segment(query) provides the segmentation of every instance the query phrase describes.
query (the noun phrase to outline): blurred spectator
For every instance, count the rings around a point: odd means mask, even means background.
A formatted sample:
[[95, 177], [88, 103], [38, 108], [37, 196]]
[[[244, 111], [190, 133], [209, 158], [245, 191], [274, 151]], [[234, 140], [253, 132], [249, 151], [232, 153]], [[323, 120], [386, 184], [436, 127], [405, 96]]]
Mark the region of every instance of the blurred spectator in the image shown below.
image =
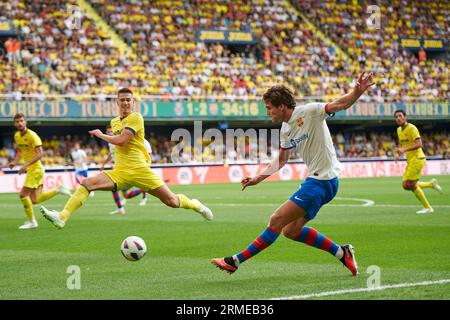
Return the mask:
[[16, 39], [10, 37], [5, 43], [4, 45], [7, 53], [8, 62], [12, 64], [14, 64], [20, 62], [20, 58], [21, 42]]
[[418, 53], [419, 61], [420, 62], [425, 62], [426, 60], [426, 53], [424, 49], [422, 48], [424, 47], [421, 47]]

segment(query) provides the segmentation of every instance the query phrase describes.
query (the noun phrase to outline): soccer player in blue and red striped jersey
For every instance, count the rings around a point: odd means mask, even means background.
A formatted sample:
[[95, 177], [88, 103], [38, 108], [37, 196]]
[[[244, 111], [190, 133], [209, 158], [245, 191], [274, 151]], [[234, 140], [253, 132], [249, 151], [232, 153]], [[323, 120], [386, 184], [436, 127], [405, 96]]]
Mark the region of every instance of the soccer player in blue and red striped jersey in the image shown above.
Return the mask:
[[337, 112], [349, 108], [372, 84], [372, 73], [364, 72], [358, 79], [355, 87], [352, 91], [330, 103], [313, 103], [297, 106], [293, 92], [284, 85], [275, 85], [264, 94], [263, 98], [268, 114], [274, 123], [282, 123], [280, 136], [281, 148], [279, 155], [264, 171], [255, 177], [246, 177], [241, 181], [242, 189], [259, 183], [282, 168], [288, 161], [291, 150], [295, 148], [301, 154], [308, 169], [308, 177], [291, 197], [274, 212], [269, 221], [267, 228], [244, 250], [232, 256], [212, 259], [211, 262], [221, 269], [231, 273], [235, 272], [240, 265], [274, 243], [281, 233], [288, 238], [328, 252], [337, 258], [349, 269], [354, 277], [358, 274], [353, 245], [339, 245], [313, 228], [306, 226], [308, 222], [314, 219], [320, 208], [334, 198], [338, 189], [338, 175], [341, 171], [342, 164], [337, 160], [331, 136], [326, 121], [329, 116], [333, 116]]

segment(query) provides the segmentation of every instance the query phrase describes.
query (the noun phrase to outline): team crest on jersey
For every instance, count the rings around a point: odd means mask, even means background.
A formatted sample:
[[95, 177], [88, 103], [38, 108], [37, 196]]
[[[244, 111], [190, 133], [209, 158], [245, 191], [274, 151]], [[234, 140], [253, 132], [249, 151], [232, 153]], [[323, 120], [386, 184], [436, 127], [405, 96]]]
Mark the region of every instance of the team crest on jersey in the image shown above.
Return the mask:
[[304, 123], [304, 122], [303, 118], [300, 118], [296, 120], [296, 123], [298, 127], [301, 127]]

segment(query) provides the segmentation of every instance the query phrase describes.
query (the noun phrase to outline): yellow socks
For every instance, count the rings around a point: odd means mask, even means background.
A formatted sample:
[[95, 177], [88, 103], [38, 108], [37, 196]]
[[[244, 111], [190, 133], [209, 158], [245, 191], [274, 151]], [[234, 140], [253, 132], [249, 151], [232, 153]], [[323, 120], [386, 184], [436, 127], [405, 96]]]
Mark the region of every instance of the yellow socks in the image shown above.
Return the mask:
[[58, 194], [58, 193], [57, 189], [53, 189], [45, 192], [43, 192], [37, 197], [36, 202], [36, 203], [40, 203], [52, 198], [53, 197]]
[[69, 219], [73, 212], [82, 206], [88, 197], [89, 195], [89, 191], [82, 185], [80, 185], [74, 193], [69, 199], [60, 214], [60, 219], [64, 221], [65, 222]]
[[201, 207], [199, 203], [193, 201], [183, 194], [177, 194], [180, 204], [180, 206], [178, 207], [188, 209], [193, 209], [196, 211], [200, 211]]
[[416, 185], [421, 188], [433, 188], [433, 183], [431, 182], [417, 182], [417, 184]]
[[29, 221], [31, 221], [35, 220], [34, 210], [33, 210], [31, 198], [28, 195], [27, 197], [21, 198], [20, 199], [22, 203], [27, 217]]
[[421, 187], [420, 187], [418, 183], [416, 186], [416, 189], [413, 191], [416, 196], [422, 204], [424, 208], [431, 208], [431, 206], [426, 197]]

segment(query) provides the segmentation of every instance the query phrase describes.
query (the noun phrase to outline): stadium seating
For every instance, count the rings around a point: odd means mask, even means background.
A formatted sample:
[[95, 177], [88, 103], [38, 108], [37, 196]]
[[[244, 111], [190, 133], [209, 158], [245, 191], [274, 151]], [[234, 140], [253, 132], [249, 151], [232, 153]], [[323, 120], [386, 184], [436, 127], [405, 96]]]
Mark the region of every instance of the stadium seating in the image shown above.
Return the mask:
[[248, 48], [247, 52], [240, 54], [231, 52], [219, 44], [208, 46], [201, 42], [197, 42], [195, 38], [195, 32], [197, 28], [226, 28], [241, 29], [246, 28], [247, 24], [242, 23], [238, 18], [248, 17], [250, 6], [238, 2], [233, 5], [228, 5], [226, 1], [160, 1], [154, 2], [144, 1], [143, 5], [137, 6], [134, 1], [123, 1], [119, 6], [112, 0], [91, 1], [100, 13], [133, 49], [148, 68], [147, 72], [151, 73], [154, 79], [145, 84], [144, 93], [174, 96], [215, 96], [222, 97], [237, 96], [242, 97], [259, 95], [263, 89], [261, 85], [269, 82], [282, 81], [282, 79], [276, 79], [271, 70], [260, 60], [256, 59], [255, 54]]
[[[380, 1], [381, 13], [393, 18], [382, 20], [383, 32], [370, 32], [362, 28], [367, 15], [365, 6], [353, 1], [320, 1], [302, 0], [292, 1], [293, 6], [283, 0], [237, 1], [231, 3], [223, 0], [159, 1], [137, 1], [89, 0], [97, 12], [136, 54], [123, 54], [113, 42], [111, 35], [85, 15], [76, 28], [71, 27], [74, 1], [40, 0], [0, 1], [0, 17], [12, 19], [20, 32], [21, 48], [20, 62], [41, 80], [32, 80], [29, 73], [20, 74], [22, 86], [17, 90], [23, 93], [42, 92], [40, 85], [48, 85], [46, 92], [58, 93], [82, 99], [84, 95], [113, 94], [119, 86], [131, 86], [141, 95], [156, 95], [166, 99], [188, 96], [192, 98], [217, 96], [218, 99], [257, 97], [273, 82], [286, 82], [293, 86], [301, 97], [309, 96], [330, 99], [348, 91], [355, 74], [365, 70], [374, 70], [379, 86], [363, 99], [367, 101], [409, 101], [413, 100], [444, 101], [449, 98], [448, 81], [448, 63], [442, 60], [428, 59], [420, 63], [415, 56], [400, 49], [398, 45], [398, 35], [448, 38], [448, 1], [437, 0], [417, 5], [412, 0]], [[233, 52], [229, 47], [218, 44], [208, 45], [196, 40], [195, 31], [200, 28], [205, 29], [252, 30], [259, 41], [257, 45], [248, 46], [241, 52]], [[0, 68], [2, 79], [15, 65], [4, 56], [3, 61], [10, 66]], [[8, 91], [10, 86], [0, 82], [0, 93]], [[320, 31], [337, 44], [338, 49], [320, 35]], [[299, 15], [304, 14], [312, 24], [303, 21]], [[33, 82], [31, 88], [22, 82]], [[349, 55], [341, 54], [340, 48]]]
[[[159, 83], [166, 86], [165, 90], [171, 94], [188, 95], [194, 94], [243, 97], [248, 96], [260, 96], [270, 83], [288, 82], [295, 87], [301, 96], [320, 96], [341, 94], [347, 89], [352, 79], [349, 63], [337, 55], [333, 48], [315, 35], [313, 30], [303, 24], [284, 1], [262, 1], [256, 2], [238, 1], [231, 5], [226, 1], [198, 1], [176, 2], [170, 1], [146, 2], [141, 6], [136, 6], [133, 1], [123, 1], [119, 6], [110, 0], [91, 0], [100, 13], [133, 48], [146, 64], [155, 65], [161, 78]], [[196, 43], [195, 32], [196, 28], [235, 29], [251, 29], [261, 43], [255, 47], [247, 47], [245, 52], [236, 55], [220, 44], [207, 46], [202, 43]], [[342, 87], [336, 87], [335, 82], [343, 83]], [[193, 17], [188, 12], [196, 13]], [[165, 63], [164, 67], [158, 64]]]
[[95, 26], [92, 20], [84, 17], [80, 20], [79, 26], [73, 24], [71, 6], [76, 5], [76, 1], [71, 0], [63, 2], [55, 0], [36, 1], [28, 0], [20, 0], [9, 2], [0, 2], [0, 11], [6, 13], [6, 18], [13, 19], [15, 25], [21, 32], [24, 50], [27, 50], [27, 56], [22, 63], [40, 77], [42, 81], [49, 83], [58, 93], [78, 97], [83, 94], [114, 94], [119, 86], [131, 85], [129, 74], [136, 62], [132, 61], [130, 57], [120, 55], [118, 49], [113, 45], [110, 37]]
[[378, 82], [379, 94], [382, 99], [407, 102], [412, 100], [427, 101], [446, 101], [450, 98], [449, 87], [448, 61], [431, 59], [421, 62], [412, 54], [402, 49], [399, 45], [400, 36], [421, 38], [443, 38], [449, 41], [449, 32], [448, 21], [450, 5], [448, 1], [437, 0], [422, 2], [406, 0], [387, 0], [377, 1], [380, 11], [380, 29], [366, 27], [366, 20], [369, 16], [366, 7], [372, 3], [361, 1], [328, 1], [294, 0], [293, 2], [300, 11], [337, 44], [350, 55], [352, 60], [379, 75]]

